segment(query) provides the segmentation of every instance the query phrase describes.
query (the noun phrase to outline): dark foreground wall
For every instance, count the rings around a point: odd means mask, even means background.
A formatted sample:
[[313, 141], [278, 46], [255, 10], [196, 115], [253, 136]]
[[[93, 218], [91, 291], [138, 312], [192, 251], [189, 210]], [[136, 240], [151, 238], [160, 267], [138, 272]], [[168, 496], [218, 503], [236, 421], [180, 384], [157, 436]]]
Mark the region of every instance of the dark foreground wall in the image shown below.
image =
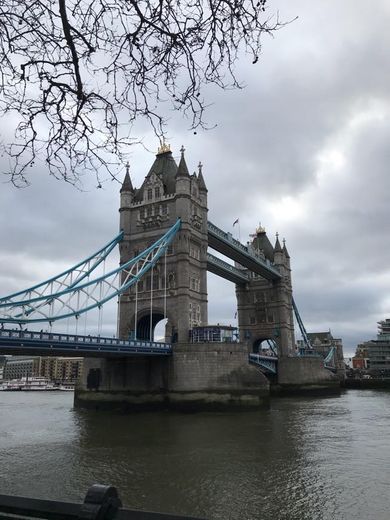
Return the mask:
[[225, 343], [215, 344], [176, 344], [173, 354], [170, 358], [150, 357], [111, 359], [86, 359], [84, 365], [84, 375], [81, 383], [75, 392], [75, 406], [93, 408], [116, 408], [128, 410], [175, 409], [186, 411], [192, 410], [241, 409], [256, 408], [269, 405], [269, 382], [259, 369], [248, 363], [248, 350], [246, 345]]

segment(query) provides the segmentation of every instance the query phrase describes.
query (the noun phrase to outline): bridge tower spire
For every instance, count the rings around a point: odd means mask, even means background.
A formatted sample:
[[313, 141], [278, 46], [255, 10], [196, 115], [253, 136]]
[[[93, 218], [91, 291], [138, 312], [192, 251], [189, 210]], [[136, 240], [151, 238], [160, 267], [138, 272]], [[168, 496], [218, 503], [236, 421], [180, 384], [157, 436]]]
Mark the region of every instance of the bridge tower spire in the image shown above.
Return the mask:
[[157, 323], [167, 317], [165, 336], [168, 341], [187, 342], [190, 328], [196, 325], [207, 324], [207, 191], [202, 177], [190, 176], [182, 147], [179, 164], [176, 163], [169, 145], [164, 143], [159, 149], [154, 162], [139, 189], [133, 189], [131, 197], [124, 197], [121, 189], [120, 221], [125, 236], [120, 249], [120, 262], [124, 263], [161, 237], [180, 217], [181, 228], [167, 254], [143, 280], [120, 297], [119, 306], [119, 335], [126, 338], [131, 333], [141, 339], [153, 339], [153, 332]]
[[269, 281], [258, 276], [249, 276], [249, 282], [245, 285], [237, 285], [236, 290], [240, 336], [249, 343], [250, 350], [258, 352], [262, 342], [270, 340], [278, 345], [279, 356], [287, 356], [293, 353], [295, 341], [294, 336], [294, 327], [292, 303], [292, 293], [290, 260], [288, 254], [282, 248], [277, 234], [275, 246], [271, 244], [263, 227], [259, 226], [248, 245], [255, 253], [267, 261], [274, 263], [281, 275], [280, 280]]

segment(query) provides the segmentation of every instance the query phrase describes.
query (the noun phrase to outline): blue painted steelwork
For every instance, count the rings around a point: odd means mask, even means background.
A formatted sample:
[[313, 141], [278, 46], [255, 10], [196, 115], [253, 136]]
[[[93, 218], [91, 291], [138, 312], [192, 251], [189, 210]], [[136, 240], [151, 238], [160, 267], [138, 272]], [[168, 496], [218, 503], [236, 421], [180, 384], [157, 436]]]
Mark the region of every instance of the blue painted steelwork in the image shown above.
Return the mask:
[[336, 372], [337, 369], [336, 364], [336, 347], [332, 347], [327, 355], [324, 360], [324, 367], [329, 370]]
[[292, 298], [292, 304], [295, 315], [296, 318], [301, 332], [303, 341], [305, 345], [307, 350], [312, 350], [313, 348], [308, 337], [305, 327], [301, 318], [297, 307], [294, 298]]
[[[21, 304], [26, 301], [33, 301], [35, 297], [33, 295], [44, 298], [48, 296], [42, 294], [52, 286], [51, 294], [56, 292], [55, 286], [58, 286], [58, 290], [63, 290], [63, 287], [70, 289], [78, 284], [87, 277], [105, 260], [115, 247], [123, 238], [122, 230], [117, 236], [93, 254], [67, 270], [51, 278], [29, 288], [0, 298], [0, 307], [17, 304]], [[76, 272], [75, 279], [70, 275]]]
[[124, 340], [112, 337], [89, 336], [70, 334], [40, 332], [23, 330], [18, 330], [0, 329], [0, 354], [13, 354], [53, 356], [63, 355], [70, 356], [95, 357], [104, 356], [105, 357], [114, 356], [119, 357], [138, 356], [142, 355], [163, 356], [171, 355], [172, 351], [172, 345], [168, 343], [156, 342], [152, 342], [144, 340]]
[[277, 358], [278, 355], [278, 347], [277, 342], [273, 339], [266, 339], [267, 343], [270, 349]]
[[208, 236], [209, 246], [232, 259], [238, 262], [245, 267], [269, 280], [277, 280], [281, 278], [281, 275], [276, 265], [275, 265], [258, 253], [251, 246], [244, 246], [229, 233], [225, 232], [210, 222], [208, 222]]
[[47, 294], [22, 301], [0, 303], [0, 310], [3, 314], [0, 318], [0, 323], [15, 323], [19, 324], [45, 322], [51, 323], [61, 319], [72, 317], [78, 317], [84, 313], [95, 308], [99, 308], [108, 301], [124, 292], [139, 281], [145, 273], [151, 269], [165, 252], [180, 228], [181, 222], [179, 218], [176, 223], [157, 241], [141, 253], [116, 269], [102, 276], [83, 284], [73, 285], [53, 294]]
[[251, 353], [249, 356], [249, 362], [261, 368], [263, 372], [268, 373], [275, 375], [277, 372], [277, 366], [278, 358], [270, 356], [263, 356], [259, 354]]

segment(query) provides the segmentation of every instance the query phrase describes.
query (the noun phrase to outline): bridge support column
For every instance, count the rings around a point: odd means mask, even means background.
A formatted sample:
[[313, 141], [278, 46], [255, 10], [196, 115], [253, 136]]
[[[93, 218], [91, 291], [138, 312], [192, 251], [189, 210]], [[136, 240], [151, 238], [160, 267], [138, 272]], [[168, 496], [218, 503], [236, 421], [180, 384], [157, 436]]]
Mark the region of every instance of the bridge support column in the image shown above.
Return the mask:
[[209, 343], [205, 344], [177, 344], [171, 357], [167, 358], [148, 357], [120, 359], [86, 359], [83, 380], [75, 391], [75, 406], [96, 409], [119, 409], [127, 411], [162, 409], [170, 409], [186, 411], [256, 409], [269, 405], [269, 382], [259, 369], [248, 363], [248, 350], [245, 344]]
[[302, 357], [296, 356], [294, 357], [281, 357], [278, 362], [278, 382], [271, 387], [272, 394], [283, 395], [306, 394], [310, 395], [336, 393], [340, 393], [340, 380], [335, 374], [324, 368], [323, 359], [314, 357]]

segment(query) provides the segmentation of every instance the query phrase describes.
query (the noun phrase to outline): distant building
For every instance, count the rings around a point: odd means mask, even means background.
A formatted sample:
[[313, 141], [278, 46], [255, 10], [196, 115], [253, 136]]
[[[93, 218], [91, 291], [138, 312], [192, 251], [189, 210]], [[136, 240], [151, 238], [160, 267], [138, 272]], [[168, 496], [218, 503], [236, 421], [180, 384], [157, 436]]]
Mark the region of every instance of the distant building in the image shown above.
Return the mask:
[[[321, 332], [307, 333], [308, 338], [314, 350], [319, 353], [325, 358], [333, 347], [336, 349], [336, 369], [338, 374], [343, 378], [345, 377], [345, 367], [343, 350], [342, 341], [340, 338], [333, 338], [330, 330], [326, 332]], [[298, 349], [301, 349], [305, 347], [303, 340], [298, 340], [297, 343]]]
[[34, 357], [18, 356], [7, 357], [4, 367], [3, 374], [3, 380], [21, 379], [23, 377], [29, 377], [38, 375], [37, 373], [39, 358]]
[[64, 382], [75, 382], [81, 377], [83, 364], [83, 358], [67, 357], [37, 357], [11, 356], [6, 359], [3, 371], [3, 380], [20, 379], [23, 377], [44, 377], [51, 381]]
[[45, 377], [51, 381], [65, 382], [70, 381], [75, 382], [81, 377], [83, 365], [83, 358], [67, 357], [41, 357], [39, 358], [38, 376]]
[[3, 379], [4, 373], [4, 366], [6, 362], [6, 356], [1, 355], [0, 358], [0, 381], [4, 380]]
[[358, 345], [355, 356], [353, 359], [353, 368], [367, 369], [374, 375], [383, 375], [390, 376], [390, 319], [388, 318], [379, 322], [378, 323], [378, 330], [377, 339], [368, 341]]
[[369, 369], [369, 359], [366, 357], [358, 357], [356, 356], [352, 358], [352, 368], [358, 370], [366, 370], [368, 367]]
[[238, 341], [238, 329], [235, 327], [218, 324], [214, 326], [213, 325], [194, 327], [189, 331], [190, 339], [190, 343], [200, 343], [219, 342], [223, 342], [230, 343]]

